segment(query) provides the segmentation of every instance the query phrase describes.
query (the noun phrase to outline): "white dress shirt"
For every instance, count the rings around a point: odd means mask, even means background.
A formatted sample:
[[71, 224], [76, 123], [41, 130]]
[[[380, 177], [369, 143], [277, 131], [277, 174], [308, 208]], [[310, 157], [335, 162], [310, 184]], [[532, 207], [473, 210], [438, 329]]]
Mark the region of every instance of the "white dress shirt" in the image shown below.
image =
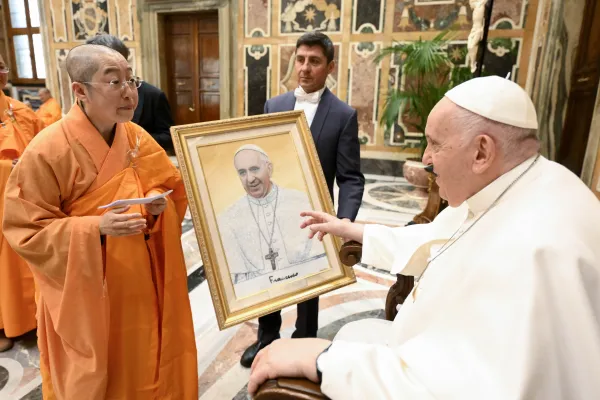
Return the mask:
[[325, 87], [316, 92], [310, 93], [307, 94], [302, 88], [303, 87], [298, 87], [294, 92], [296, 99], [294, 110], [303, 110], [306, 116], [309, 126], [311, 126], [315, 116], [321, 97], [325, 89]]

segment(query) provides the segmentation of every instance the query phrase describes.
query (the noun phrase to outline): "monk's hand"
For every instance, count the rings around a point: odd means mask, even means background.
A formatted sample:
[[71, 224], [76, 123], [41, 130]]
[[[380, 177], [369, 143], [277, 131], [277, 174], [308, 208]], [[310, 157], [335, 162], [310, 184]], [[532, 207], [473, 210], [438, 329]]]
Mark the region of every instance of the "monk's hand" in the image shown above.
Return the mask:
[[141, 234], [146, 227], [146, 221], [140, 213], [123, 214], [130, 209], [130, 206], [124, 206], [126, 207], [116, 208], [109, 211], [102, 216], [100, 222], [100, 235], [119, 236], [127, 236]]
[[313, 238], [316, 234], [318, 240], [322, 241], [325, 235], [329, 233], [333, 235], [343, 237], [344, 235], [344, 227], [347, 222], [346, 222], [326, 213], [314, 211], [301, 212], [301, 217], [307, 217], [301, 225], [301, 230], [309, 226], [309, 238]]
[[[167, 202], [166, 198], [159, 198], [150, 203], [146, 204], [145, 203], [145, 208], [148, 213], [152, 215], [157, 216], [161, 214], [165, 209], [167, 204]], [[147, 197], [151, 197], [156, 193], [152, 193], [147, 196]]]
[[14, 168], [18, 161], [18, 159], [13, 159], [12, 162], [12, 167]]
[[258, 353], [251, 367], [251, 373], [248, 385], [248, 391], [250, 395], [254, 395], [260, 386], [267, 380], [279, 377], [294, 378], [306, 378], [314, 382], [318, 382], [316, 366], [316, 359], [332, 342], [322, 339], [311, 338], [307, 339], [278, 339]]

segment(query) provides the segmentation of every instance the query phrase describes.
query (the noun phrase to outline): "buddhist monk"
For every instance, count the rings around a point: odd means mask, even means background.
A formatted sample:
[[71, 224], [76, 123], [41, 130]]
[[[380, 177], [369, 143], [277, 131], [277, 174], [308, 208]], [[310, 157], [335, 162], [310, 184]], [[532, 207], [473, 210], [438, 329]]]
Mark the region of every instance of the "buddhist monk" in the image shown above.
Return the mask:
[[[34, 283], [32, 274], [27, 265], [12, 249], [0, 232], [0, 331], [0, 352], [8, 350], [13, 346], [12, 339], [36, 328], [35, 313]], [[21, 156], [25, 148], [31, 140], [43, 127], [43, 123], [28, 106], [5, 95], [2, 90], [7, 84], [9, 71], [1, 55], [0, 57], [0, 193], [4, 193], [5, 185], [13, 167], [13, 163]], [[4, 209], [3, 196], [0, 202], [0, 216]]]
[[36, 113], [41, 120], [48, 126], [62, 118], [62, 111], [60, 106], [57, 100], [53, 98], [50, 92], [47, 88], [39, 89], [38, 95], [42, 101], [42, 103]]
[[[3, 229], [9, 243], [31, 266], [38, 291], [38, 340], [44, 399], [128, 399], [197, 399], [197, 362], [194, 332], [186, 283], [187, 276], [180, 239], [182, 222], [187, 205], [183, 183], [180, 175], [165, 153], [146, 131], [130, 122], [137, 104], [137, 88], [140, 82], [120, 53], [103, 46], [82, 45], [72, 49], [65, 62], [77, 102], [63, 119], [47, 128], [34, 139], [11, 174], [4, 199], [12, 212], [3, 220]], [[172, 189], [170, 196], [147, 204], [107, 210], [98, 208], [116, 200], [154, 196]]]

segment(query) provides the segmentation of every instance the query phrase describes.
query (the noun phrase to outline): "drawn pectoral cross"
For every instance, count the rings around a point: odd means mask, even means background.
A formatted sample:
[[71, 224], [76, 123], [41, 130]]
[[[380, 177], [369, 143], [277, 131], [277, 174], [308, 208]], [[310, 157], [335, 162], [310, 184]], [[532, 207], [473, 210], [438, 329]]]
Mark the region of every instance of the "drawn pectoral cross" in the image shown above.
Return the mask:
[[277, 258], [279, 254], [271, 248], [269, 248], [269, 252], [266, 256], [265, 254], [265, 259], [270, 261], [273, 270], [276, 270], [276, 256]]

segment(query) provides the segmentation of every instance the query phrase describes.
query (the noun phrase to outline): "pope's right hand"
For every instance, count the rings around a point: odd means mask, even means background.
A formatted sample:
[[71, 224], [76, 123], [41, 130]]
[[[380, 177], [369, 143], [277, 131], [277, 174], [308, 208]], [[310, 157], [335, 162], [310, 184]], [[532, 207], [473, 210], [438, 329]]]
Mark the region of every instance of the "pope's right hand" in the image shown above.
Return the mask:
[[127, 206], [113, 209], [104, 214], [101, 218], [100, 223], [100, 235], [119, 236], [127, 236], [141, 234], [146, 227], [146, 221], [140, 213], [126, 214], [122, 214], [130, 209], [130, 205]]
[[301, 229], [308, 227], [310, 228], [309, 238], [312, 238], [316, 235], [318, 239], [322, 241], [325, 235], [329, 233], [335, 236], [343, 237], [346, 223], [332, 215], [326, 213], [314, 211], [306, 211], [299, 214], [303, 217], [308, 217], [301, 225]]

